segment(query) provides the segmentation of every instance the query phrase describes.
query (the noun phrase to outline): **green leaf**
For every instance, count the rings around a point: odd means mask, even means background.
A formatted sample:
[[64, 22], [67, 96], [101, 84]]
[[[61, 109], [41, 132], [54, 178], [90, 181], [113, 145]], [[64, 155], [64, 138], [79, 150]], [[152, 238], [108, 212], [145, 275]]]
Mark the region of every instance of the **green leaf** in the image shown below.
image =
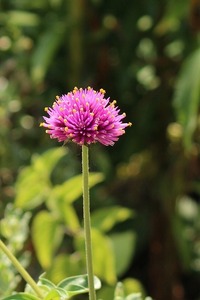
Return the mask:
[[[70, 231], [74, 231], [75, 232], [80, 229], [80, 224], [79, 219], [75, 210], [73, 206], [72, 205], [58, 199], [51, 197], [49, 198], [48, 198], [46, 202], [47, 206], [54, 214], [58, 216], [58, 218], [62, 219]], [[53, 193], [55, 198], [56, 197], [54, 192], [54, 188], [52, 191], [52, 195]]]
[[47, 27], [46, 31], [41, 34], [40, 35], [38, 43], [35, 48], [35, 51], [32, 56], [31, 67], [31, 75], [32, 79], [35, 84], [40, 84], [44, 79], [49, 67], [53, 60], [53, 58], [60, 45], [64, 35], [65, 31], [65, 27], [62, 22], [58, 21], [54, 22], [54, 23]]
[[[114, 253], [112, 243], [110, 239], [105, 235], [99, 231], [93, 228], [91, 233], [92, 233], [93, 258], [93, 259], [95, 263], [94, 266], [94, 272], [98, 277], [106, 282], [111, 285], [115, 283], [116, 281], [116, 273], [115, 266]], [[80, 234], [75, 237], [75, 246], [77, 250], [78, 248], [82, 255], [82, 259], [86, 258], [85, 257], [85, 243], [83, 234], [80, 233]]]
[[[53, 290], [57, 290], [57, 288], [55, 284], [48, 279], [44, 277], [46, 274], [47, 273], [43, 273], [39, 278], [39, 282], [38, 280], [37, 284], [40, 288], [42, 292], [42, 294], [46, 296], [50, 294], [49, 293]], [[27, 293], [29, 293], [35, 295], [35, 292], [29, 284], [26, 284], [25, 291]], [[63, 292], [65, 291], [61, 291], [61, 295], [62, 294], [64, 293], [65, 295], [67, 294]], [[60, 291], [59, 292], [60, 294]]]
[[[78, 294], [85, 293], [89, 291], [88, 284], [88, 276], [86, 275], [78, 275], [80, 276], [75, 276], [67, 278], [61, 281], [58, 285], [58, 287], [60, 287], [66, 291], [67, 291], [70, 296], [72, 296]], [[95, 289], [100, 289], [101, 285], [101, 283], [99, 279], [95, 276], [94, 279], [94, 285]]]
[[130, 297], [141, 297], [139, 298], [132, 298], [135, 299], [143, 299], [144, 295], [145, 297], [145, 292], [144, 288], [140, 282], [139, 280], [132, 278], [125, 278], [122, 282], [123, 284], [126, 297], [126, 299], [133, 299]]
[[46, 174], [46, 176], [49, 176], [53, 170], [60, 159], [65, 156], [67, 152], [66, 148], [62, 147], [57, 147], [59, 148], [54, 148], [46, 151], [41, 155], [33, 155], [32, 160], [32, 165], [35, 171], [37, 172], [41, 172]]
[[142, 295], [139, 293], [134, 293], [129, 295], [124, 299], [127, 300], [142, 300]]
[[200, 96], [200, 49], [198, 49], [189, 56], [185, 61], [182, 67], [178, 81], [176, 87], [176, 92], [174, 96], [174, 106], [177, 116], [178, 122], [182, 125], [183, 129], [183, 140], [184, 146], [188, 149], [191, 147], [193, 134], [195, 129], [197, 125], [197, 119], [199, 106]]
[[50, 290], [56, 288], [56, 285], [48, 279], [42, 276], [46, 275], [44, 274], [46, 273], [42, 274], [39, 278], [39, 280], [37, 284], [40, 286], [41, 286], [41, 285], [46, 287]]
[[112, 227], [118, 223], [122, 222], [132, 217], [133, 215], [133, 211], [127, 208], [125, 208], [118, 206], [111, 206], [113, 207], [108, 207], [96, 210], [96, 211], [92, 213], [91, 217], [91, 221], [92, 227], [94, 227], [104, 232], [107, 232], [112, 229]]
[[36, 207], [42, 203], [49, 194], [51, 185], [50, 178], [51, 173], [55, 166], [58, 162], [60, 158], [64, 156], [66, 153], [65, 149], [60, 147], [61, 148], [52, 149], [47, 151], [41, 155], [33, 155], [32, 160], [31, 166], [24, 168], [20, 173], [17, 180], [16, 185], [16, 194], [15, 205], [22, 208], [27, 209], [32, 209]]
[[31, 167], [28, 167], [21, 171], [16, 184], [16, 194], [15, 205], [18, 207], [25, 209], [32, 209], [36, 207], [42, 203], [44, 201], [45, 197], [48, 193], [49, 187], [49, 183], [47, 182], [47, 178], [45, 178], [40, 174], [36, 173]]
[[64, 254], [60, 254], [55, 257], [52, 263], [50, 270], [47, 271], [47, 277], [51, 279], [53, 282], [57, 283], [61, 281], [62, 279], [67, 277], [76, 275], [81, 273], [83, 267], [80, 255], [77, 255], [76, 251], [75, 253], [74, 253], [70, 255]]
[[11, 296], [1, 299], [2, 300], [41, 300], [41, 299], [33, 295], [32, 295], [25, 293], [19, 293], [15, 294]]
[[[68, 180], [64, 183], [62, 185], [58, 185], [53, 189], [52, 196], [54, 199], [58, 199], [58, 201], [63, 201], [66, 203], [72, 203], [79, 198], [82, 194], [82, 175], [78, 175]], [[100, 173], [90, 173], [89, 178], [89, 185], [90, 189], [92, 187], [103, 180], [103, 175]]]
[[63, 290], [59, 289], [55, 288], [57, 289], [52, 290], [45, 296], [44, 300], [59, 300], [64, 299], [62, 300], [68, 299], [68, 297], [65, 291]]
[[118, 282], [115, 289], [114, 294], [114, 300], [123, 300], [125, 296], [123, 284], [120, 282]]
[[50, 267], [52, 263], [54, 254], [60, 243], [63, 237], [63, 232], [60, 226], [57, 221], [57, 220], [54, 219], [52, 214], [51, 214], [46, 211], [42, 211], [38, 213], [34, 219], [32, 227], [32, 236], [33, 242], [37, 256], [38, 259], [43, 268], [46, 269]]
[[30, 12], [17, 10], [12, 10], [14, 11], [10, 11], [7, 13], [7, 17], [8, 23], [9, 23], [16, 26], [36, 26], [39, 24], [40, 20], [38, 15]]
[[[131, 260], [132, 261], [134, 253], [136, 238], [134, 232], [130, 231], [125, 231], [127, 232], [115, 233], [109, 236], [112, 241], [115, 260], [116, 270], [117, 275], [120, 276], [124, 274], [130, 265]], [[128, 245], [129, 246], [124, 246], [124, 245]]]

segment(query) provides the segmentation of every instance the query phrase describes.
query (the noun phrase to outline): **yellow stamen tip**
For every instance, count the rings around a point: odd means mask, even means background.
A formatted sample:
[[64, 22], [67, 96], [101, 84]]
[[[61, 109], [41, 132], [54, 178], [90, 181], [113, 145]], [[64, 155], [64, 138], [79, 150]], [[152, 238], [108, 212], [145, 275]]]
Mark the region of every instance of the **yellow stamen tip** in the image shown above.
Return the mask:
[[59, 96], [57, 94], [56, 99], [57, 100], [59, 100]]
[[101, 88], [100, 91], [101, 94], [105, 94], [107, 92], [105, 90]]
[[39, 126], [42, 127], [44, 126], [44, 122], [41, 122]]
[[114, 107], [117, 102], [118, 101], [114, 100], [109, 104]]
[[131, 127], [132, 125], [131, 121], [130, 123], [129, 121], [128, 126]]
[[77, 90], [79, 89], [75, 86], [73, 90], [73, 92], [79, 91]]

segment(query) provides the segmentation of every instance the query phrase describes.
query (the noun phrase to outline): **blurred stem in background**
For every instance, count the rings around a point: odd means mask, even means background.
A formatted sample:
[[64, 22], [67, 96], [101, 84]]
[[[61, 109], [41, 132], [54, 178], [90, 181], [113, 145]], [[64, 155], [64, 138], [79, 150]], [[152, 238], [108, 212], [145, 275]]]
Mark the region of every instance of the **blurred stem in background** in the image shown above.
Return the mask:
[[84, 52], [83, 45], [83, 33], [85, 2], [86, 1], [80, 0], [70, 0], [70, 17], [72, 21], [72, 27], [69, 36], [69, 57], [66, 58], [68, 59], [70, 58], [70, 66], [69, 73], [70, 71], [69, 80], [70, 87], [73, 87], [75, 81], [78, 86], [80, 84], [81, 80], [81, 73], [83, 65]]

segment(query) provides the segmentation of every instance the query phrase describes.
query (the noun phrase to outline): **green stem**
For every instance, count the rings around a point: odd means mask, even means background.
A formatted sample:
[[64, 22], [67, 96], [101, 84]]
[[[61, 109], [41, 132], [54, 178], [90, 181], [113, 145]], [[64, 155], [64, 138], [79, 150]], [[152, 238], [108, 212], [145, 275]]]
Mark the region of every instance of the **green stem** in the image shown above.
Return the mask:
[[96, 295], [94, 285], [94, 276], [93, 271], [92, 252], [91, 234], [90, 213], [90, 208], [89, 187], [89, 173], [88, 152], [88, 147], [84, 145], [82, 147], [82, 165], [83, 187], [83, 209], [84, 225], [85, 239], [86, 261], [88, 278], [89, 292], [89, 299], [92, 300], [96, 300]]
[[21, 275], [24, 279], [32, 288], [38, 296], [39, 298], [43, 299], [43, 296], [40, 289], [37, 285], [35, 281], [33, 279], [28, 273], [22, 266], [18, 260], [16, 258], [10, 251], [4, 243], [0, 239], [0, 248], [6, 255], [10, 260]]

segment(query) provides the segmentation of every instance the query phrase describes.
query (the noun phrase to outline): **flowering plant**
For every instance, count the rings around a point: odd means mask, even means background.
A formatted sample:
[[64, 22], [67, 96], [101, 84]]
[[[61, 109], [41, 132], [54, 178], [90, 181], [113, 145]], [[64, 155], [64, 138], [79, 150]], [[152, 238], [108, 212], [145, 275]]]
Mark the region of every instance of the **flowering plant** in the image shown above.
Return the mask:
[[[34, 281], [2, 241], [0, 239], [0, 247], [12, 262], [19, 272], [28, 283], [28, 287], [25, 293], [19, 293], [5, 298], [2, 300], [54, 300], [63, 300], [68, 299], [75, 295], [87, 292], [89, 292], [89, 300], [96, 300], [96, 294], [95, 290], [101, 287], [100, 281], [93, 273], [92, 243], [91, 236], [90, 206], [89, 183], [89, 163], [88, 155], [89, 145], [98, 142], [106, 146], [113, 145], [125, 132], [125, 128], [132, 124], [122, 122], [126, 115], [120, 113], [120, 109], [116, 106], [116, 101], [110, 102], [110, 99], [104, 97], [105, 91], [102, 89], [98, 92], [89, 87], [86, 89], [76, 88], [71, 92], [60, 97], [57, 96], [53, 106], [49, 108], [44, 108], [48, 115], [43, 117], [45, 121], [39, 125], [46, 128], [46, 132], [52, 138], [65, 143], [70, 140], [82, 147], [82, 175], [83, 197], [83, 213], [84, 221], [85, 247], [87, 274], [63, 279], [61, 282], [56, 285], [42, 275], [39, 279], [38, 284]], [[138, 294], [131, 294], [127, 296], [124, 293], [122, 284], [118, 284], [114, 296], [114, 300], [128, 300], [141, 299]]]

